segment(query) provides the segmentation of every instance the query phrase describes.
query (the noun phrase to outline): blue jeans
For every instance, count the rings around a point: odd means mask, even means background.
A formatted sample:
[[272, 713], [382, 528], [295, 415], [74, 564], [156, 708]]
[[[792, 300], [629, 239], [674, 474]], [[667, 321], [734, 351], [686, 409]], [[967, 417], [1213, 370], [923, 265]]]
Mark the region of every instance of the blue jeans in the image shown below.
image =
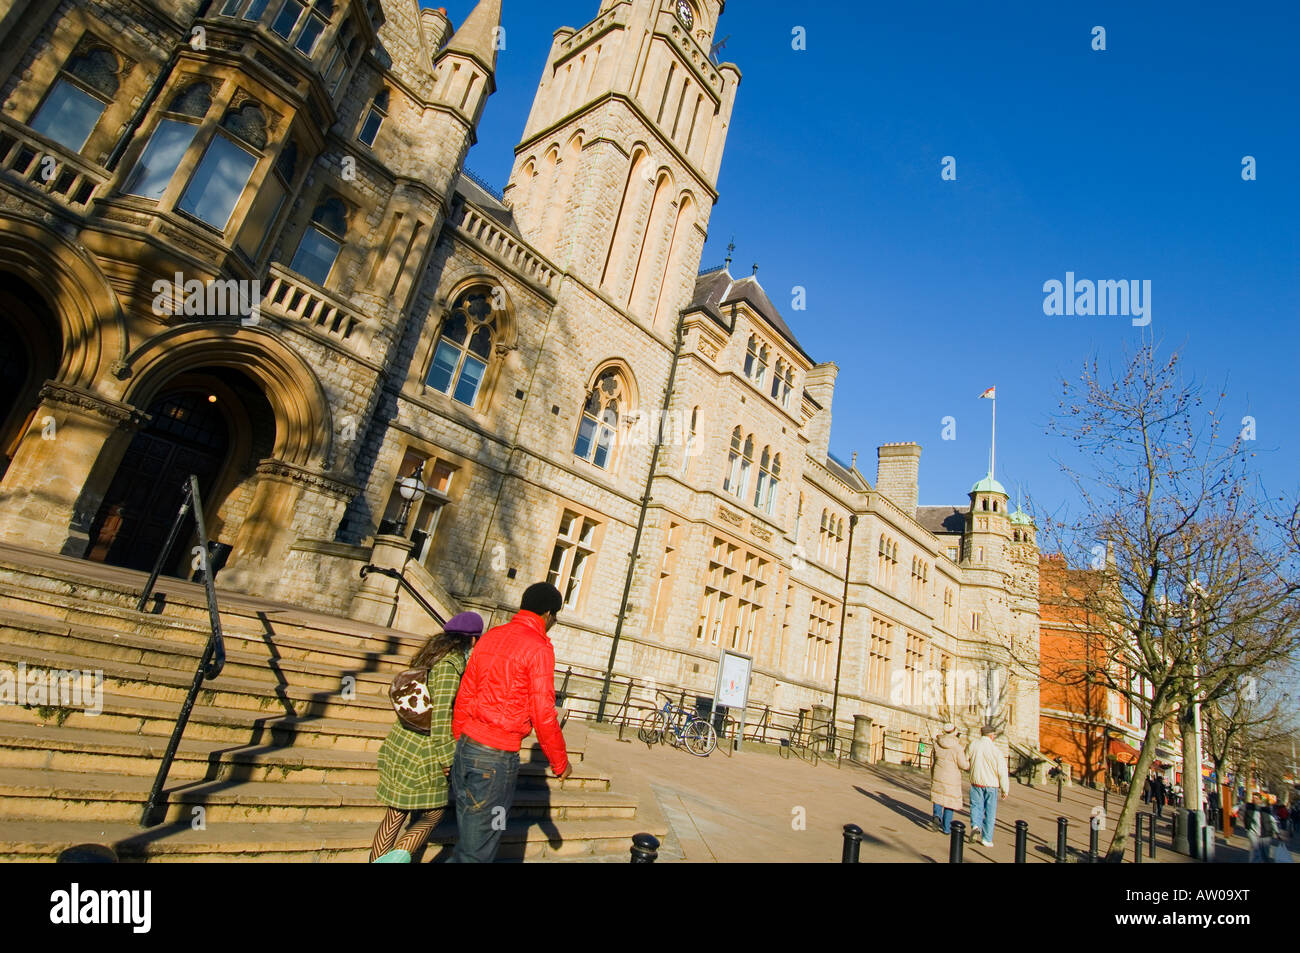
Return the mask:
[[997, 803], [999, 792], [999, 788], [995, 786], [985, 787], [972, 785], [970, 789], [970, 811], [972, 828], [980, 829], [983, 839], [992, 842], [995, 827]]
[[946, 835], [950, 833], [950, 828], [954, 812], [952, 808], [942, 808], [937, 804], [933, 804], [933, 816], [940, 821], [942, 826], [942, 832]]
[[519, 766], [519, 753], [503, 751], [477, 743], [463, 734], [457, 743], [450, 779], [455, 796], [458, 839], [450, 863], [489, 863], [494, 860], [513, 798]]

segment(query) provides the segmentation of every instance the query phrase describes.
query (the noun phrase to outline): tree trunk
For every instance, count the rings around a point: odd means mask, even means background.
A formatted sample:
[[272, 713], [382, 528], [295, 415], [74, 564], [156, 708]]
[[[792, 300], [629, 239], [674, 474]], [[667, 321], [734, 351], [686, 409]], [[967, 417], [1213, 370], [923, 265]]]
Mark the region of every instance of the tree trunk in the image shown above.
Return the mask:
[[1185, 806], [1197, 811], [1202, 810], [1202, 805], [1191, 801], [1194, 791], [1198, 789], [1201, 773], [1201, 756], [1198, 737], [1195, 728], [1195, 710], [1193, 701], [1185, 700], [1180, 707], [1179, 725], [1181, 733], [1181, 748], [1183, 760], [1183, 773], [1182, 788], [1186, 799]]
[[1123, 861], [1129, 837], [1129, 831], [1141, 798], [1143, 785], [1154, 759], [1165, 715], [1158, 718], [1153, 717], [1149, 719], [1137, 762], [1134, 766], [1132, 782], [1119, 814], [1114, 823], [1114, 834], [1107, 852], [1107, 862], [1118, 863]]

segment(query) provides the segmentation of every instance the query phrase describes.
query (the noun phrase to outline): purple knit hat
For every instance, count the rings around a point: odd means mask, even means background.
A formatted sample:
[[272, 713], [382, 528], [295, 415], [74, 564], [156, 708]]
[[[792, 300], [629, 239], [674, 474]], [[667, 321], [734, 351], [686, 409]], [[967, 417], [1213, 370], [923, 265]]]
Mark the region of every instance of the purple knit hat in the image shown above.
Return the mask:
[[444, 632], [477, 636], [482, 634], [484, 627], [484, 622], [480, 615], [475, 612], [469, 611], [460, 613], [451, 618], [444, 626]]

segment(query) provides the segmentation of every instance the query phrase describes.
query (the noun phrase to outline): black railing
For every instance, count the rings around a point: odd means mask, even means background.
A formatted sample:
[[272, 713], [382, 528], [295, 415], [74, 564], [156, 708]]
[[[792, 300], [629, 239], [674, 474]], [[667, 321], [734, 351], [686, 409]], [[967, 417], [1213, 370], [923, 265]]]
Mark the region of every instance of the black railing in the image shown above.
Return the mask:
[[[419, 591], [414, 588], [401, 572], [390, 568], [369, 564], [361, 568], [360, 574], [363, 579], [370, 573], [376, 573], [396, 580], [401, 588], [413, 597], [416, 601], [440, 628], [445, 627], [446, 621], [441, 615], [424, 597]], [[395, 599], [393, 608], [387, 625], [391, 627], [396, 616], [397, 604]]]
[[197, 476], [191, 475], [184, 488], [182, 502], [163, 549], [159, 554], [136, 607], [138, 611], [143, 611], [163, 568], [167, 563], [188, 517], [193, 514], [198, 536], [198, 568], [202, 575], [210, 621], [211, 633], [178, 717], [141, 817], [141, 826], [150, 826], [151, 818], [160, 799], [170, 769], [202, 684], [206, 680], [216, 679], [224, 668], [225, 651], [215, 590], [212, 551], [206, 531]]

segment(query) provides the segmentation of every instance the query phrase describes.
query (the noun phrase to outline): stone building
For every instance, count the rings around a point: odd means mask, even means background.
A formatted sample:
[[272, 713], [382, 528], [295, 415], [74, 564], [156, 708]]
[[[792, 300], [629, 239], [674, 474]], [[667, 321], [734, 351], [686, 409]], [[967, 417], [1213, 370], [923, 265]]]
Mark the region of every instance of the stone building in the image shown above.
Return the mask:
[[[398, 568], [442, 612], [471, 607], [501, 621], [528, 582], [547, 577], [563, 591], [567, 607], [553, 635], [561, 664], [603, 671], [618, 627], [617, 673], [709, 694], [722, 647], [754, 657], [753, 703], [791, 712], [832, 701], [839, 671], [838, 717], [870, 716], [876, 752], [896, 760], [916, 753], [940, 721], [1002, 721], [1014, 743], [1037, 744], [1038, 559], [1032, 524], [990, 474], [957, 506], [917, 506], [918, 445], [881, 446], [875, 483], [828, 453], [836, 368], [807, 354], [754, 275], [698, 270], [741, 70], [709, 56], [723, 0], [604, 0], [588, 25], [557, 30], [505, 191], [498, 197], [464, 172], [501, 47], [500, 0], [481, 0], [460, 25], [412, 0], [13, 0], [0, 16], [0, 360], [4, 361], [0, 414], [0, 540], [145, 569], [161, 550], [187, 475], [198, 475], [210, 536], [230, 546], [222, 587], [369, 621], [426, 624], [389, 577], [359, 574], [366, 563]], [[189, 547], [169, 569], [189, 573]]]

